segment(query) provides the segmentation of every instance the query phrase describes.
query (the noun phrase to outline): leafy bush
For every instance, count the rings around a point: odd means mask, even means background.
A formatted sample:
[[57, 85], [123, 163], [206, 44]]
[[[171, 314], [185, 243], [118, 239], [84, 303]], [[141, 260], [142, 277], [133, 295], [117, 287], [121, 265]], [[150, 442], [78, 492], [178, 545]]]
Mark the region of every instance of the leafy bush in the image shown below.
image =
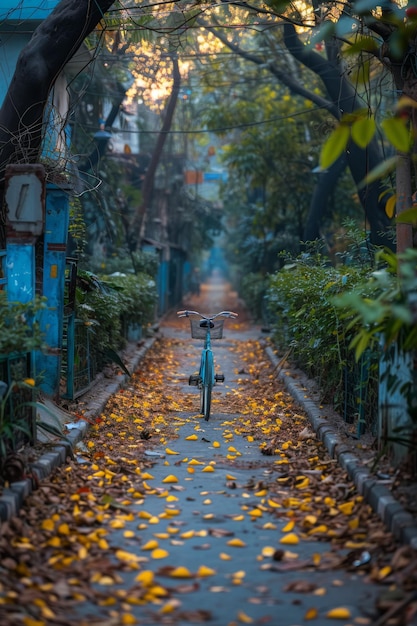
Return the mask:
[[157, 296], [155, 281], [147, 274], [142, 273], [136, 274], [122, 274], [106, 277], [106, 285], [117, 292], [117, 296], [120, 307], [120, 313], [125, 323], [131, 323], [145, 325], [151, 323], [154, 319], [155, 307]]
[[328, 265], [326, 260], [318, 255], [303, 255], [285, 266], [279, 271], [270, 277], [268, 296], [269, 317], [272, 321], [273, 339], [280, 349], [286, 352], [291, 349], [295, 363], [309, 375], [317, 379], [323, 393], [323, 400], [335, 399], [337, 404], [343, 393], [343, 370], [349, 358], [348, 347], [351, 338], [347, 320], [342, 320], [341, 313], [335, 306], [334, 301], [335, 296], [360, 284], [366, 272], [361, 269], [343, 266], [336, 268]]
[[119, 274], [110, 276], [98, 277], [88, 272], [79, 272], [77, 292], [77, 316], [92, 328], [95, 335], [95, 343], [103, 350], [111, 349], [116, 350], [120, 349], [125, 343], [124, 333], [126, 324], [133, 323], [144, 325], [153, 322], [155, 305], [157, 297], [155, 281], [148, 274]]
[[25, 353], [33, 350], [40, 349], [44, 346], [44, 339], [36, 315], [45, 305], [44, 299], [36, 297], [33, 302], [29, 303], [8, 302], [6, 292], [0, 290], [0, 354], [3, 355], [14, 353]]
[[262, 318], [263, 312], [263, 303], [268, 285], [268, 279], [260, 273], [250, 273], [242, 276], [239, 293], [245, 302], [248, 309], [258, 320]]

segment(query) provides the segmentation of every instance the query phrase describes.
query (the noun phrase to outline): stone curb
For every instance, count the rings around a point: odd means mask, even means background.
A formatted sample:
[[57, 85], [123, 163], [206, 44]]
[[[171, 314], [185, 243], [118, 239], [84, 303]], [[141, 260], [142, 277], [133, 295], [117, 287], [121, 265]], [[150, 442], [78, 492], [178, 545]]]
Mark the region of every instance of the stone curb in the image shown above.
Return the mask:
[[[388, 488], [362, 465], [360, 459], [356, 456], [344, 445], [335, 429], [325, 419], [320, 416], [320, 411], [316, 403], [306, 396], [305, 391], [302, 387], [291, 375], [289, 370], [279, 371], [278, 377], [284, 384], [288, 392], [306, 412], [317, 436], [323, 443], [331, 456], [345, 469], [349, 477], [355, 485], [359, 493], [379, 516], [389, 531], [403, 544], [407, 544], [416, 549], [417, 545], [417, 522], [393, 496]], [[273, 365], [278, 367], [280, 360], [269, 345], [265, 350]]]
[[[88, 420], [93, 418], [101, 413], [111, 396], [124, 386], [128, 379], [128, 375], [124, 374], [117, 377], [117, 381], [110, 380], [103, 390], [94, 401], [90, 402], [84, 415], [87, 421], [80, 423], [79, 428], [70, 429], [65, 441], [59, 441], [50, 452], [43, 455], [35, 462], [30, 465], [31, 475], [18, 482], [11, 483], [9, 488], [5, 488], [0, 498], [0, 524], [17, 515], [25, 499], [36, 489], [39, 482], [47, 477], [58, 467], [65, 464], [75, 445], [84, 438], [89, 428]], [[132, 372], [136, 370], [139, 364], [155, 341], [155, 337], [150, 337], [135, 354], [131, 363], [129, 364]]]

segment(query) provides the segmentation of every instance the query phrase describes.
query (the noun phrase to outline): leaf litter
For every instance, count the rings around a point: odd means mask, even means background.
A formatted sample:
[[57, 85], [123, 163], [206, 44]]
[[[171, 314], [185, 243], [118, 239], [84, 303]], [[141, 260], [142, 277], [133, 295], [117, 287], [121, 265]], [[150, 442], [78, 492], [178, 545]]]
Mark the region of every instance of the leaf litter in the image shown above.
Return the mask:
[[[18, 516], [0, 525], [0, 621], [3, 626], [81, 626], [94, 625], [203, 623], [214, 619], [211, 609], [184, 609], [182, 598], [199, 591], [207, 579], [209, 593], [226, 593], [260, 571], [306, 574], [283, 584], [279, 593], [306, 596], [303, 621], [334, 620], [345, 623], [402, 626], [415, 623], [417, 602], [414, 593], [417, 583], [416, 552], [409, 547], [399, 546], [322, 445], [311, 430], [307, 418], [277, 380], [259, 341], [229, 341], [229, 348], [243, 366], [234, 372], [237, 383], [221, 397], [221, 434], [203, 437], [215, 449], [216, 461], [206, 463], [191, 455], [183, 459], [178, 449], [183, 425], [192, 426], [196, 432], [183, 438], [192, 446], [202, 438], [195, 394], [185, 392], [179, 383], [178, 371], [187, 371], [190, 362], [198, 363], [198, 350], [187, 341], [165, 337], [158, 340], [126, 387], [115, 394], [91, 426], [83, 446], [83, 464], [74, 459], [58, 469], [28, 497]], [[186, 467], [189, 478], [226, 469], [226, 483], [220, 491], [203, 492], [207, 508], [217, 498], [241, 492], [241, 513], [222, 515], [229, 523], [200, 530], [181, 531], [185, 524], [175, 495], [184, 491], [174, 468]], [[270, 545], [264, 545], [250, 571], [238, 570], [224, 576], [222, 585], [214, 581], [218, 570], [200, 561], [194, 569], [178, 562], [171, 564], [167, 540], [173, 549], [203, 539], [192, 547], [198, 551], [214, 550], [209, 540], [223, 542], [218, 557], [219, 563], [232, 563], [236, 553], [247, 548], [247, 538], [239, 536], [239, 523], [245, 519], [272, 534]], [[314, 581], [314, 573], [339, 570], [356, 572], [364, 582], [381, 585], [375, 605], [360, 617], [353, 618], [349, 607], [338, 605], [319, 610], [314, 600], [326, 595], [326, 589]], [[230, 623], [273, 623], [274, 615], [252, 618], [249, 609], [236, 607]], [[254, 584], [258, 595], [249, 596], [248, 604], [254, 606], [277, 594], [277, 590]], [[156, 463], [167, 463], [167, 471], [158, 485], [151, 471]], [[258, 449], [262, 454], [254, 460], [246, 458], [242, 442]], [[147, 512], [147, 502], [154, 497], [162, 501], [159, 513]], [[301, 542], [319, 546], [302, 557], [295, 550]], [[256, 477], [240, 484], [241, 469], [256, 469]], [[153, 539], [143, 540], [140, 532], [154, 528]], [[216, 515], [205, 512], [206, 522], [216, 521]], [[179, 329], [181, 324], [172, 318], [168, 324]]]

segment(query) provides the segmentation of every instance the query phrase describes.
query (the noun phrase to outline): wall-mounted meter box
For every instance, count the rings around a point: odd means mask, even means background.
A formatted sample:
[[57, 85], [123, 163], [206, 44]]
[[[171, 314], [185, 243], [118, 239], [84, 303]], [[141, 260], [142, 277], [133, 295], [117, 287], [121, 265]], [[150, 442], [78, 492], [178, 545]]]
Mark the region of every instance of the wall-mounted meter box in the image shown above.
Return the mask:
[[20, 237], [40, 236], [43, 232], [45, 216], [45, 171], [42, 165], [38, 164], [31, 165], [27, 164], [15, 164], [6, 166], [5, 179], [5, 194], [7, 226], [9, 235]]

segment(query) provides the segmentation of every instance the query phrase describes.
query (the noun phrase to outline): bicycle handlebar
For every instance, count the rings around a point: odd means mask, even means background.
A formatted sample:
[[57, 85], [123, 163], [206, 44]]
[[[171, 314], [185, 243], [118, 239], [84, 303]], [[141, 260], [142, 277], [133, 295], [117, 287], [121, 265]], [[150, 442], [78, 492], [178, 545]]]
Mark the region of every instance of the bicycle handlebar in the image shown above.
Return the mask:
[[220, 316], [226, 317], [234, 319], [234, 318], [239, 317], [237, 313], [230, 311], [222, 311], [218, 313], [211, 316], [206, 316], [197, 311], [184, 310], [177, 312], [178, 317], [189, 317], [189, 315], [198, 315], [201, 319], [208, 320], [212, 320]]

